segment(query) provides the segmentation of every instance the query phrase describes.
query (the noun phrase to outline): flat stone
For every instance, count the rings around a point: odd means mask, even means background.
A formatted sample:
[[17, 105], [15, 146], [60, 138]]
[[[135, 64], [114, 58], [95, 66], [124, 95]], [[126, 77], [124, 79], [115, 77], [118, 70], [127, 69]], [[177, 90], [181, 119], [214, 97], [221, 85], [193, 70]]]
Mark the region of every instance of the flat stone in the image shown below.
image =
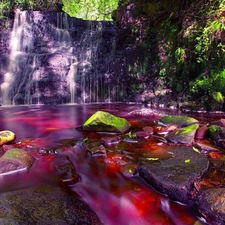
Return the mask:
[[166, 125], [174, 125], [179, 126], [174, 131], [168, 132], [168, 134], [164, 137], [168, 140], [174, 143], [180, 143], [187, 144], [191, 144], [194, 140], [196, 132], [199, 127], [199, 123], [196, 119], [191, 117], [185, 116], [167, 115], [169, 116], [163, 116], [159, 121], [159, 123]]
[[174, 124], [182, 127], [184, 126], [188, 126], [192, 124], [197, 123], [198, 125], [199, 121], [194, 118], [186, 116], [169, 115], [168, 115], [161, 117], [162, 118], [158, 121], [166, 125], [170, 124]]
[[209, 168], [209, 162], [206, 156], [202, 155], [194, 150], [193, 148], [187, 147], [168, 147], [167, 152], [172, 153], [172, 157], [166, 160], [162, 160], [148, 161], [142, 158], [138, 164], [138, 170], [139, 174], [143, 179], [157, 190], [167, 195], [172, 199], [180, 202], [185, 203], [190, 200], [190, 194], [192, 190], [194, 182], [200, 180], [207, 172]]
[[176, 131], [170, 132], [169, 132], [167, 136], [165, 136], [166, 139], [174, 143], [191, 144], [194, 140], [196, 132], [199, 126], [198, 124], [194, 124], [181, 128], [177, 129]]
[[209, 224], [214, 225], [220, 225], [225, 224], [225, 188], [210, 188], [201, 191], [196, 200], [197, 209], [201, 216], [203, 216]]
[[0, 194], [0, 224], [28, 225], [32, 224], [43, 225], [52, 225], [50, 224], [59, 225], [103, 225], [99, 219], [96, 214], [92, 211], [90, 207], [80, 200], [79, 199], [67, 194], [63, 189], [46, 185], [41, 187], [19, 190]]

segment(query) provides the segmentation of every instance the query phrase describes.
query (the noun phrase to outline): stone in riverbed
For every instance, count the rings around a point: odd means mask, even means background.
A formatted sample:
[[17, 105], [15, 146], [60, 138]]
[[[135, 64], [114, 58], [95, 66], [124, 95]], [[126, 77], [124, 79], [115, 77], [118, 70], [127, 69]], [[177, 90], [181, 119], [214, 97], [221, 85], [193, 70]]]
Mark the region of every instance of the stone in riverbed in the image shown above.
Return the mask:
[[166, 125], [170, 125], [171, 124], [179, 126], [180, 127], [173, 131], [168, 133], [165, 137], [168, 140], [174, 143], [192, 144], [192, 143], [194, 140], [196, 132], [199, 127], [199, 121], [191, 117], [185, 116], [176, 116], [173, 115], [169, 116], [163, 116], [158, 122]]
[[200, 154], [193, 150], [193, 148], [185, 147], [169, 147], [167, 151], [173, 155], [173, 157], [169, 159], [160, 161], [160, 160], [155, 161], [151, 162], [147, 162], [144, 159], [138, 163], [138, 169], [139, 175], [157, 190], [169, 196], [169, 198], [185, 203], [190, 199], [190, 195], [193, 187], [194, 182], [198, 181], [205, 175], [209, 168], [209, 162], [206, 156]]
[[13, 148], [8, 150], [4, 153], [4, 154], [0, 159], [0, 175], [5, 175], [18, 172], [24, 171], [30, 168], [32, 165], [34, 161], [34, 158], [25, 151], [22, 149], [17, 148]]
[[205, 218], [209, 224], [214, 225], [220, 225], [225, 224], [225, 188], [210, 188], [208, 189], [202, 190], [200, 194], [197, 197], [196, 201], [197, 209], [201, 215], [201, 216], [205, 217]]
[[193, 143], [195, 136], [197, 128], [198, 130], [199, 125], [197, 124], [193, 124], [182, 128], [180, 128], [175, 131], [171, 132], [166, 136], [164, 137], [168, 140], [174, 143], [192, 144], [192, 141]]
[[0, 134], [0, 145], [1, 145], [14, 141], [16, 137], [15, 133], [12, 133], [14, 132], [7, 130], [3, 130], [5, 131], [1, 131]]
[[92, 211], [90, 207], [80, 200], [70, 195], [64, 191], [60, 188], [46, 185], [39, 187], [20, 190], [0, 194], [0, 224], [29, 225], [31, 224], [48, 225], [52, 224], [57, 225], [103, 225], [99, 219], [96, 214]]
[[110, 132], [123, 133], [130, 129], [131, 127], [130, 123], [125, 119], [123, 118], [117, 117], [107, 112], [99, 111], [98, 111], [92, 115], [83, 125], [83, 130], [87, 131], [106, 132]]
[[195, 119], [191, 117], [185, 116], [168, 115], [166, 116], [164, 116], [158, 121], [166, 125], [170, 124], [174, 124], [182, 127], [191, 125], [192, 124], [197, 124], [199, 123], [198, 120]]
[[225, 128], [217, 125], [211, 125], [209, 128], [209, 136], [215, 141], [217, 145], [223, 148], [225, 148]]

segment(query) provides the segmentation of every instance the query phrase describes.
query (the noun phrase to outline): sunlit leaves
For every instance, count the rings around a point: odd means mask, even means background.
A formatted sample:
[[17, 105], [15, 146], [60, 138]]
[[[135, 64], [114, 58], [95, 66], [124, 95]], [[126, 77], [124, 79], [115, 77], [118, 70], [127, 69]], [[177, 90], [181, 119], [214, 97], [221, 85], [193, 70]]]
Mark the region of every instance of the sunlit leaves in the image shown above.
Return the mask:
[[63, 4], [63, 10], [69, 14], [70, 16], [80, 18], [87, 20], [112, 20], [111, 16], [112, 12], [113, 11], [117, 9], [119, 0], [110, 0], [112, 1], [104, 0], [62, 0]]
[[184, 62], [186, 57], [185, 52], [185, 50], [183, 48], [179, 47], [178, 47], [175, 52], [175, 56], [178, 63], [183, 63]]

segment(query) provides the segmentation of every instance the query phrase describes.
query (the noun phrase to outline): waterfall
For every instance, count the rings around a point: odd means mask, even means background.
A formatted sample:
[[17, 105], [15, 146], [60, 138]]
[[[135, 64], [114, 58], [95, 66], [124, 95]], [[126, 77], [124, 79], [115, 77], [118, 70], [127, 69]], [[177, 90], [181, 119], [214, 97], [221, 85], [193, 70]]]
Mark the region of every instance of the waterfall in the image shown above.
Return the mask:
[[22, 52], [21, 51], [22, 46], [24, 46], [23, 39], [22, 40], [23, 34], [23, 27], [25, 23], [26, 19], [26, 12], [20, 12], [19, 9], [16, 13], [12, 32], [11, 34], [10, 45], [11, 52], [10, 57], [10, 62], [9, 66], [8, 71], [4, 76], [4, 81], [1, 86], [3, 103], [4, 105], [8, 105], [12, 104], [9, 95], [10, 86], [13, 81], [14, 77], [13, 78], [14, 73], [18, 70], [19, 58]]
[[2, 95], [4, 105], [15, 104], [51, 104], [80, 103], [106, 101], [111, 101], [111, 86], [109, 68], [115, 55], [115, 24], [108, 22], [86, 21], [79, 19], [69, 17], [66, 13], [60, 12], [18, 11], [15, 14], [14, 24], [11, 35], [10, 48], [11, 52], [8, 70], [1, 85]]

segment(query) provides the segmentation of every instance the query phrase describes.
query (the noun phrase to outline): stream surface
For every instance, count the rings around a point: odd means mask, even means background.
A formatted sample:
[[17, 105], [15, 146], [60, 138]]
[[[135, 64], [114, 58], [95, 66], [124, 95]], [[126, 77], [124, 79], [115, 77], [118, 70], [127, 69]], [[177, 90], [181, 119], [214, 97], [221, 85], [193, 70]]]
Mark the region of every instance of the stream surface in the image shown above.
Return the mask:
[[[32, 168], [26, 173], [0, 177], [1, 182], [0, 189], [1, 193], [12, 190], [16, 190], [48, 183], [50, 184], [59, 185], [53, 159], [58, 153], [61, 157], [67, 156], [73, 164], [80, 177], [80, 181], [68, 185], [69, 189], [78, 196], [94, 210], [104, 225], [171, 225], [175, 224], [184, 225], [194, 224], [198, 219], [194, 214], [191, 206], [187, 206], [171, 201], [166, 196], [156, 192], [137, 175], [130, 178], [123, 175], [117, 162], [121, 159], [120, 154], [127, 153], [126, 161], [130, 159], [133, 163], [140, 153], [133, 148], [131, 143], [123, 149], [116, 150], [116, 152], [110, 151], [106, 158], [102, 157], [90, 157], [85, 150], [79, 143], [84, 139], [82, 133], [74, 128], [81, 125], [94, 113], [99, 110], [106, 111], [118, 116], [126, 118], [132, 125], [132, 127], [138, 126], [140, 122], [152, 121], [152, 123], [162, 115], [171, 114], [177, 114], [177, 112], [166, 111], [162, 111], [146, 108], [142, 105], [130, 104], [115, 103], [111, 104], [63, 105], [52, 106], [48, 105], [2, 106], [0, 109], [0, 130], [12, 130], [16, 135], [15, 143], [21, 143], [33, 146], [34, 151], [32, 153], [36, 160]], [[143, 148], [150, 148], [154, 149], [161, 148], [159, 143], [154, 143], [150, 141]], [[210, 115], [206, 116], [199, 114], [200, 118], [205, 121], [212, 119]], [[50, 154], [40, 155], [40, 149], [49, 149]], [[3, 155], [4, 151], [1, 147], [0, 155]], [[71, 142], [78, 143], [73, 145], [67, 143]]]

